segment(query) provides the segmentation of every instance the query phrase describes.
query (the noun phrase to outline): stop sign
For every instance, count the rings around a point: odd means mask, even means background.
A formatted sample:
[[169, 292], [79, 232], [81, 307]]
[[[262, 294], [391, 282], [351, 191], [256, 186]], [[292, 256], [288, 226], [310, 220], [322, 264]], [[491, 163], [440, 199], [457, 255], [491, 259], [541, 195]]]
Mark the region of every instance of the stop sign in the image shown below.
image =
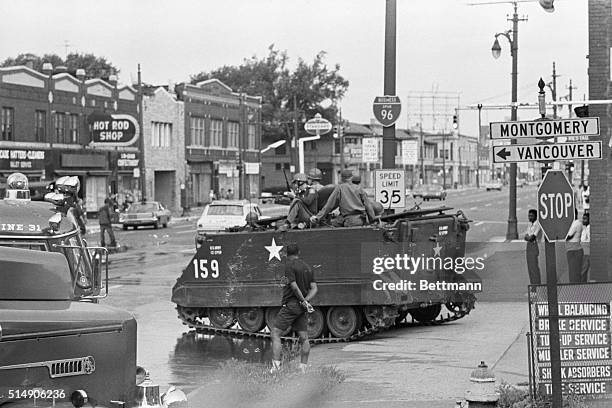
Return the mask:
[[538, 199], [538, 219], [545, 235], [548, 241], [564, 240], [575, 218], [575, 206], [573, 190], [571, 186], [563, 172], [558, 170], [549, 170], [546, 174], [538, 190], [537, 201]]

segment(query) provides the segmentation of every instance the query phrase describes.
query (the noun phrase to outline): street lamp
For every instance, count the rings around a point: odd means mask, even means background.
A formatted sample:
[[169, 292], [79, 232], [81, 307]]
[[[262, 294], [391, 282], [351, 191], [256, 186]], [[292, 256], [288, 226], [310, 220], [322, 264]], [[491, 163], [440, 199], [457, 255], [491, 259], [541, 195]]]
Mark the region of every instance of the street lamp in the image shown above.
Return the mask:
[[[514, 12], [512, 18], [508, 21], [512, 21], [513, 25], [512, 29], [505, 32], [495, 34], [495, 39], [491, 51], [494, 58], [498, 58], [501, 54], [501, 47], [497, 37], [502, 36], [507, 39], [511, 47], [512, 67], [511, 80], [512, 78], [512, 96], [511, 121], [517, 121], [517, 88], [518, 44], [518, 25], [519, 21], [526, 21], [526, 18], [519, 18], [517, 10], [517, 2], [513, 2]], [[509, 191], [509, 210], [507, 231], [506, 235], [506, 239], [518, 239], [518, 235], [516, 209], [516, 181], [517, 167], [516, 163], [510, 163]], [[512, 139], [510, 144], [516, 144], [516, 139]]]

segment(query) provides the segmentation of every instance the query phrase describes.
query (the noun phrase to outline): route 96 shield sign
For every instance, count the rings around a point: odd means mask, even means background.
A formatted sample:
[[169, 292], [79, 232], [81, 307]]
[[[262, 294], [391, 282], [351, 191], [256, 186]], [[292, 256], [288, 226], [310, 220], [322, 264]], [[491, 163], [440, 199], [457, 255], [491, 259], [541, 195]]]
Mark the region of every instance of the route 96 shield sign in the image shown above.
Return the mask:
[[385, 127], [392, 126], [399, 118], [401, 111], [401, 103], [398, 96], [377, 96], [373, 103], [373, 113], [378, 122], [379, 122]]

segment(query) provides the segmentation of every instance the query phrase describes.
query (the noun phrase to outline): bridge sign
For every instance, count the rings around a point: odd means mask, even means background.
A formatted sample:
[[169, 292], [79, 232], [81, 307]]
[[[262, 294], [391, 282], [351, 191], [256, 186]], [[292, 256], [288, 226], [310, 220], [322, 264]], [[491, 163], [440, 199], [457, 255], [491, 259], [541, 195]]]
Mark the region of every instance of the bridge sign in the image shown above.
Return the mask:
[[566, 136], [598, 136], [600, 133], [599, 117], [589, 118], [581, 118], [550, 120], [518, 121], [508, 122], [490, 122], [490, 139], [496, 139], [529, 138], [548, 138]]
[[563, 143], [558, 143], [554, 144], [550, 143], [526, 145], [509, 145], [493, 146], [493, 159], [494, 163], [529, 162], [536, 161], [545, 161], [568, 160], [580, 159], [585, 160], [602, 159], [602, 148], [601, 141], [583, 141], [585, 142]]
[[399, 118], [401, 111], [401, 102], [398, 96], [377, 96], [373, 103], [373, 112], [376, 119], [385, 127], [392, 126]]
[[548, 241], [564, 240], [567, 235], [575, 216], [575, 206], [573, 190], [571, 186], [563, 172], [559, 170], [548, 170], [538, 190], [537, 198], [538, 204], [538, 220]]
[[304, 128], [306, 132], [312, 135], [319, 135], [328, 133], [332, 128], [331, 122], [324, 118], [318, 113], [317, 113], [314, 118], [310, 119], [305, 123]]

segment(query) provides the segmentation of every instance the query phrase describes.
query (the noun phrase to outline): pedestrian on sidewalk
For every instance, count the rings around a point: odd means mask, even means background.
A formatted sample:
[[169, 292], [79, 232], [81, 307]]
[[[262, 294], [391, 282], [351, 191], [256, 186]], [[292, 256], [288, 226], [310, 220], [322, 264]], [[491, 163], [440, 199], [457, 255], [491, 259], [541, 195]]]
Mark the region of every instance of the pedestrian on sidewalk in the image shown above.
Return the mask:
[[590, 270], [590, 215], [588, 212], [584, 212], [582, 219], [583, 226], [580, 240], [583, 251], [583, 261], [581, 274], [581, 278], [582, 282], [588, 282], [588, 277]]
[[311, 313], [315, 310], [309, 302], [317, 294], [317, 286], [312, 269], [299, 257], [299, 249], [297, 244], [288, 244], [287, 249], [287, 257], [285, 268], [286, 285], [283, 289], [282, 306], [276, 317], [271, 333], [272, 341], [273, 362], [272, 374], [280, 369], [281, 359], [281, 334], [291, 326], [298, 334], [301, 347], [301, 357], [300, 370], [305, 373], [308, 361], [310, 349], [307, 327], [307, 321], [306, 312]]
[[527, 242], [526, 249], [526, 256], [527, 266], [530, 282], [532, 284], [541, 284], [541, 274], [539, 266], [539, 243], [542, 237], [542, 231], [539, 223], [537, 220], [537, 210], [531, 208], [528, 212], [528, 216], [529, 224], [524, 236], [524, 240]]
[[110, 198], [106, 198], [103, 206], [99, 208], [98, 214], [98, 218], [100, 227], [100, 245], [105, 248], [105, 231], [107, 231], [110, 238], [110, 247], [116, 247], [116, 240], [112, 229], [111, 214], [112, 202]]
[[588, 213], [590, 209], [590, 189], [586, 181], [584, 185], [583, 183], [583, 189], [581, 192], [582, 199], [583, 211], [586, 213]]
[[580, 242], [583, 226], [582, 221], [578, 219], [578, 212], [575, 208], [575, 218], [566, 237], [566, 254], [568, 263], [569, 279], [569, 283], [578, 283], [582, 282], [581, 274], [583, 262], [583, 250]]

